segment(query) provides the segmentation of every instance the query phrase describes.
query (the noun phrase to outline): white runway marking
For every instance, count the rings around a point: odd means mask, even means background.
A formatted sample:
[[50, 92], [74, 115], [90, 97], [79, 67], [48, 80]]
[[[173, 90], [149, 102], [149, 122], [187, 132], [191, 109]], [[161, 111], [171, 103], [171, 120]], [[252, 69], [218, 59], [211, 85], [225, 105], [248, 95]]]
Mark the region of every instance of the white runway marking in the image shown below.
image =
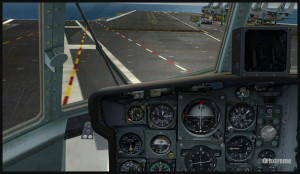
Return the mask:
[[177, 20], [187, 25], [196, 30], [200, 30], [190, 25], [175, 17], [165, 12], [164, 13]]
[[222, 41], [206, 33], [203, 33], [206, 35], [220, 42]]
[[[96, 46], [91, 44], [92, 45], [84, 45], [83, 43], [82, 49], [96, 49]], [[75, 44], [69, 45], [71, 44], [68, 45], [69, 49], [79, 49], [80, 45], [78, 44], [79, 45]]]
[[65, 26], [65, 28], [81, 28], [78, 26]]
[[114, 17], [108, 19], [105, 21], [110, 21], [124, 16], [134, 12], [137, 10], [132, 10], [134, 11], [131, 11], [127, 13]]
[[165, 60], [168, 60], [162, 56], [157, 56]]
[[[103, 50], [111, 61], [112, 61], [115, 65], [126, 77], [131, 83], [141, 83], [141, 81], [125, 67], [111, 52], [102, 44], [97, 40], [100, 45], [101, 45]], [[85, 29], [78, 21], [74, 21], [81, 27], [81, 28], [84, 32]], [[89, 31], [86, 31], [86, 34], [93, 40], [91, 35]]]
[[[165, 14], [166, 14], [175, 19], [187, 25], [196, 30], [200, 30], [190, 25], [175, 17], [165, 12]], [[206, 33], [203, 33], [206, 35], [220, 42], [222, 42], [220, 40]], [[210, 28], [209, 26], [208, 28]]]
[[7, 24], [13, 21], [15, 19], [11, 19], [4, 21], [3, 24]]
[[186, 71], [186, 69], [178, 65], [174, 65], [181, 69], [185, 71]]

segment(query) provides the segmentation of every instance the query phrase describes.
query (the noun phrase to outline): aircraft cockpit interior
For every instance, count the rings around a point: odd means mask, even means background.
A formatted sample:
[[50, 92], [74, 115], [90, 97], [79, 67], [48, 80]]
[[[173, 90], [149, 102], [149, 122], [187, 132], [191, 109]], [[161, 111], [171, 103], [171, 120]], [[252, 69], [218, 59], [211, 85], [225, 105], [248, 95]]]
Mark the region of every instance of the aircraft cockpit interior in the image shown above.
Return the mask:
[[[298, 118], [299, 102], [298, 85], [297, 24], [281, 24], [279, 20], [284, 20], [283, 14], [292, 15], [296, 3], [269, 3], [278, 9], [268, 10], [268, 3], [234, 2], [226, 3], [175, 3], [158, 4], [152, 3], [117, 3], [99, 2], [99, 10], [94, 12], [93, 3], [37, 3], [37, 20], [17, 20], [10, 16], [3, 19], [3, 65], [4, 69], [3, 84], [4, 90], [3, 111], [3, 171], [79, 171], [143, 172], [298, 172]], [[36, 63], [37, 90], [26, 94], [38, 94], [35, 105], [32, 98], [22, 99], [27, 88], [24, 82], [23, 92], [12, 92], [16, 87], [8, 86], [13, 76], [8, 69], [14, 65], [10, 58], [18, 51], [10, 51], [34, 41], [25, 40], [36, 36], [36, 58], [30, 53], [29, 63]], [[23, 25], [22, 31], [31, 30], [33, 22], [38, 33], [19, 37], [15, 41], [9, 36]], [[18, 115], [30, 113], [37, 107], [37, 116], [21, 123], [13, 123]], [[27, 109], [18, 113], [19, 106], [12, 103], [18, 100], [23, 101]], [[27, 66], [19, 65], [15, 69], [26, 77]], [[12, 8], [13, 3], [3, 3], [7, 9]], [[180, 9], [189, 6], [191, 13]], [[8, 100], [9, 95], [19, 97]], [[11, 14], [4, 10], [3, 15]], [[93, 13], [103, 15], [95, 17]], [[172, 11], [175, 7], [181, 10]], [[112, 11], [110, 15], [105, 9]]]

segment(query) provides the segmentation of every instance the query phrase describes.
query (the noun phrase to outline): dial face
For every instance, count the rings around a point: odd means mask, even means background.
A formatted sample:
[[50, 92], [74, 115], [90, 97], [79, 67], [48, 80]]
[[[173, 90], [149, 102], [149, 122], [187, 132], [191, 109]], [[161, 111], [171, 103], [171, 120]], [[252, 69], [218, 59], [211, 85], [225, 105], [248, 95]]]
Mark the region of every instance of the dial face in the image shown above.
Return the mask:
[[190, 132], [195, 134], [202, 135], [208, 134], [212, 132], [216, 129], [219, 124], [220, 120], [220, 112], [216, 104], [210, 101], [206, 100], [197, 100], [193, 102], [192, 102], [185, 107], [183, 111], [183, 121], [185, 128], [187, 128]]
[[128, 154], [136, 154], [141, 151], [142, 143], [141, 138], [137, 135], [133, 133], [129, 133], [124, 135], [120, 138], [120, 142], [119, 142], [121, 150], [125, 153]]
[[151, 149], [156, 153], [160, 154], [164, 154], [168, 152], [169, 152], [171, 145], [169, 138], [163, 135], [159, 135], [155, 137], [151, 140]]
[[207, 171], [214, 171], [217, 161], [213, 151], [208, 147], [206, 146], [200, 145], [192, 148], [188, 153], [185, 159], [185, 165], [187, 170], [190, 171], [194, 172]]
[[236, 136], [229, 140], [229, 141], [227, 144], [227, 148], [226, 146], [228, 156], [234, 161], [240, 162], [241, 161], [246, 161], [251, 155], [254, 149], [253, 150], [253, 145], [252, 143], [247, 137], [243, 136]]
[[167, 127], [169, 126], [175, 121], [174, 112], [171, 107], [170, 107], [166, 105], [160, 104], [162, 105], [158, 105], [153, 108], [150, 114], [150, 118], [153, 124], [157, 126], [158, 127]]
[[150, 172], [170, 172], [172, 171], [172, 167], [171, 166], [168, 162], [164, 161], [157, 161], [153, 163], [150, 165]]
[[234, 128], [239, 129], [245, 129], [249, 127], [253, 124], [254, 124], [255, 116], [254, 110], [253, 109], [249, 104], [245, 103], [238, 103], [231, 108], [228, 118], [230, 123]]
[[265, 140], [271, 140], [276, 136], [277, 132], [275, 128], [273, 126], [267, 125], [268, 126], [264, 126], [261, 130], [261, 137]]
[[141, 164], [133, 160], [129, 160], [131, 161], [125, 161], [125, 162], [121, 164], [120, 169], [121, 172], [140, 172], [142, 171], [142, 167]]
[[144, 116], [144, 111], [141, 107], [137, 106], [135, 106], [131, 107], [128, 111], [128, 117], [134, 121], [138, 121], [142, 119]]
[[266, 159], [275, 159], [276, 156], [274, 151], [273, 151], [269, 149], [264, 149], [266, 150], [262, 150], [258, 155], [258, 161], [259, 161], [261, 165], [270, 165], [270, 163], [268, 163], [268, 160], [263, 160]]
[[235, 93], [236, 97], [240, 100], [243, 101], [249, 98], [250, 94], [250, 90], [246, 87], [241, 87], [237, 88], [237, 89]]

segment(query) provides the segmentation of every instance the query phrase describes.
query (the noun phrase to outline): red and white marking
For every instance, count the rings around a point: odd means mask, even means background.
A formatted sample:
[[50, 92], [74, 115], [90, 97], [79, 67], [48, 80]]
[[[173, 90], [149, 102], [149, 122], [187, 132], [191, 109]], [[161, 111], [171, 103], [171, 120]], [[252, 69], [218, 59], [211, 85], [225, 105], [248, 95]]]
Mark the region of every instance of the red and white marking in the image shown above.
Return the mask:
[[[182, 70], [187, 73], [191, 73], [192, 72], [178, 65], [162, 56], [151, 50], [129, 38], [120, 33], [113, 30], [111, 30], [111, 31], [120, 36], [124, 38], [125, 39], [126, 39], [134, 44], [135, 44], [140, 47], [151, 53], [160, 58], [168, 62], [178, 68]], [[96, 22], [96, 23], [101, 25], [102, 26], [104, 25], [99, 22]], [[106, 27], [105, 25], [104, 27]]]

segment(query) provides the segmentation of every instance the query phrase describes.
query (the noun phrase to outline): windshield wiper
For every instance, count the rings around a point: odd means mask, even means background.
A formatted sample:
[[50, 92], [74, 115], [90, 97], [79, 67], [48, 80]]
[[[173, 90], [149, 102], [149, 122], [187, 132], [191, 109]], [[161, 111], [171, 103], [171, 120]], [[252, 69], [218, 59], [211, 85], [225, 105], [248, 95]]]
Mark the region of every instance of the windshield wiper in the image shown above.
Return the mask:
[[102, 48], [102, 47], [99, 43], [95, 36], [93, 31], [90, 26], [81, 8], [78, 2], [76, 2], [76, 5], [87, 26], [88, 29], [91, 34], [96, 46], [97, 51], [101, 54], [114, 80], [117, 86], [118, 85], [119, 87], [119, 84], [113, 72], [113, 69], [117, 74], [120, 79], [121, 79], [124, 84], [128, 84], [129, 82], [123, 75], [122, 73], [113, 63], [108, 57]]

